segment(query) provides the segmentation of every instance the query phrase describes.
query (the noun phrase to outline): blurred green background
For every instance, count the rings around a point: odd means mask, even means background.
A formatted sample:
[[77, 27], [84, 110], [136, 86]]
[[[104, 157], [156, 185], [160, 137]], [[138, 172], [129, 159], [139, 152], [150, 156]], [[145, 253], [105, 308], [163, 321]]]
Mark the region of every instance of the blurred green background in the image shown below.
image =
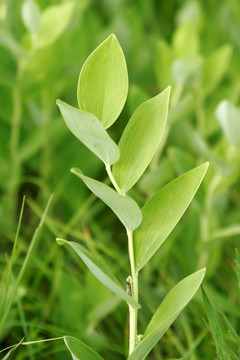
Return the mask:
[[[208, 267], [204, 286], [211, 298], [226, 315], [235, 329], [239, 330], [239, 311], [240, 264], [238, 252], [240, 235], [240, 110], [240, 0], [182, 1], [132, 0], [78, 0], [72, 1], [48, 0], [0, 0], [0, 224], [1, 234], [0, 275], [0, 333], [1, 349], [18, 342], [24, 337], [28, 341], [70, 335], [78, 337], [93, 347], [106, 359], [124, 359], [127, 349], [127, 307], [97, 281], [85, 268], [79, 259], [58, 246], [55, 240], [56, 236], [83, 242], [97, 257], [106, 259], [110, 267], [124, 283], [129, 271], [125, 233], [116, 217], [98, 200], [68, 170], [77, 165], [86, 175], [103, 180], [107, 177], [102, 163], [68, 131], [55, 104], [59, 98], [77, 107], [76, 91], [79, 72], [88, 55], [111, 33], [115, 33], [124, 51], [128, 67], [130, 87], [127, 102], [118, 120], [109, 130], [113, 139], [117, 142], [129, 118], [139, 104], [171, 85], [172, 89], [168, 124], [162, 144], [147, 171], [130, 193], [141, 206], [159, 189], [178, 175], [205, 161], [210, 161], [210, 168], [204, 182], [183, 218], [165, 243], [140, 274], [140, 300], [142, 308], [139, 314], [139, 331], [143, 331], [151, 316], [164, 296], [180, 279], [203, 266]], [[148, 359], [215, 359], [217, 355], [206, 319], [200, 291], [150, 355]], [[13, 359], [71, 359], [61, 340], [19, 348], [14, 354]], [[223, 327], [222, 331], [229, 348], [236, 354], [240, 353], [239, 345]], [[17, 245], [12, 251], [24, 194], [26, 199]], [[45, 218], [43, 213], [52, 192], [54, 195]], [[37, 236], [31, 249], [32, 239], [37, 228]], [[44, 220], [43, 226], [38, 228], [40, 219]]]

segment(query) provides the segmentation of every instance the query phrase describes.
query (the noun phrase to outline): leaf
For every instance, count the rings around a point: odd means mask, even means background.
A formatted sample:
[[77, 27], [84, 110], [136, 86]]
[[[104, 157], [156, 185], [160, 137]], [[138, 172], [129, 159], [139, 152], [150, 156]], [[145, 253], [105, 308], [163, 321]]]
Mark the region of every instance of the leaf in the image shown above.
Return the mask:
[[166, 123], [170, 91], [170, 87], [169, 87], [163, 91], [163, 92], [139, 106], [130, 119], [120, 139], [119, 146], [121, 156], [117, 164], [113, 166], [113, 174], [120, 188], [125, 192], [129, 190], [139, 179], [151, 161], [160, 143], [165, 126]]
[[172, 76], [174, 83], [180, 86], [190, 85], [192, 86], [199, 81], [198, 80], [198, 79], [201, 73], [202, 63], [202, 58], [200, 57], [196, 57], [194, 58], [182, 59], [178, 59], [173, 62], [172, 69]]
[[198, 31], [196, 25], [197, 24], [187, 21], [178, 26], [178, 27], [174, 34], [173, 39], [173, 48], [175, 56], [175, 58], [184, 59], [188, 58], [192, 58], [196, 56], [198, 56], [199, 52], [199, 46], [200, 48]]
[[221, 81], [228, 69], [230, 60], [231, 58], [232, 51], [232, 47], [231, 46], [227, 44], [218, 49], [206, 59], [205, 63], [203, 67], [202, 83], [202, 87], [204, 88], [205, 95], [206, 95], [213, 91], [217, 86], [220, 81]]
[[118, 147], [108, 134], [99, 120], [94, 115], [84, 111], [75, 108], [60, 100], [57, 100], [57, 104], [66, 123], [71, 132], [86, 146], [96, 155], [107, 165], [110, 165], [117, 161], [118, 161], [120, 155]]
[[[24, 338], [22, 338], [22, 340], [17, 344], [12, 347], [8, 352], [1, 360], [8, 360], [10, 356], [12, 353], [13, 352], [23, 343]], [[5, 350], [1, 350], [0, 353], [3, 351]]]
[[74, 1], [69, 1], [64, 3], [47, 7], [45, 11], [42, 14], [41, 22], [41, 26], [37, 34], [33, 44], [35, 48], [40, 48], [48, 46], [58, 39], [65, 30], [70, 21], [75, 5]]
[[73, 360], [86, 360], [84, 359], [93, 360], [103, 360], [103, 358], [94, 351], [94, 350], [78, 339], [74, 337], [70, 336], [64, 336], [63, 338], [65, 343], [73, 358]]
[[160, 305], [156, 312], [152, 318], [146, 330], [142, 340], [130, 356], [128, 360], [141, 360], [145, 359], [148, 354], [172, 324], [177, 317], [184, 308], [189, 302], [192, 298], [200, 286], [205, 274], [206, 269], [204, 268], [187, 277], [178, 283], [168, 294], [164, 299]]
[[240, 136], [239, 138], [240, 130], [240, 111], [232, 104], [228, 101], [226, 100], [222, 100], [219, 104], [216, 109], [216, 117], [220, 125], [225, 136], [231, 145], [240, 145]]
[[128, 89], [128, 77], [126, 63], [124, 55], [120, 45], [115, 35], [112, 34], [102, 43], [96, 48], [86, 61], [83, 66], [79, 76], [77, 96], [78, 100], [79, 108], [94, 114], [101, 121], [105, 128], [110, 127], [116, 120], [121, 112], [126, 100]]
[[217, 307], [218, 312], [220, 313], [228, 329], [229, 334], [231, 334], [234, 341], [237, 345], [240, 350], [240, 338], [238, 334], [237, 333], [237, 332], [228, 319], [224, 313]]
[[[240, 253], [238, 249], [236, 249], [235, 252], [236, 269], [237, 278], [238, 282], [238, 287], [240, 290]], [[239, 225], [239, 230], [238, 235], [240, 232], [240, 227]]]
[[135, 243], [136, 265], [138, 271], [144, 266], [159, 248], [174, 228], [187, 208], [198, 188], [205, 174], [209, 164], [205, 163], [201, 165], [175, 179], [159, 191], [142, 209], [143, 218], [141, 224], [135, 233], [134, 239]]
[[74, 168], [70, 171], [81, 179], [92, 192], [111, 208], [116, 215], [126, 228], [129, 231], [134, 231], [139, 225], [141, 223], [142, 217], [141, 211], [135, 201], [129, 197], [118, 194], [117, 192], [108, 186], [100, 182], [90, 178], [82, 174], [81, 169]]
[[119, 282], [106, 265], [96, 258], [85, 248], [79, 244], [74, 242], [71, 242], [58, 238], [57, 241], [60, 246], [66, 244], [72, 248], [78, 255], [96, 278], [104, 285], [122, 299], [136, 308], [140, 306], [132, 297], [128, 295]]
[[156, 43], [155, 48], [153, 62], [156, 78], [158, 82], [159, 88], [164, 88], [171, 84], [172, 79], [171, 78], [171, 64], [173, 60], [173, 56], [172, 51], [170, 47], [167, 42], [166, 42], [162, 39], [161, 39]]
[[41, 23], [41, 15], [39, 7], [35, 0], [25, 0], [23, 3], [21, 10], [21, 14], [23, 22], [28, 31], [33, 34], [37, 33], [39, 31]]
[[202, 289], [202, 295], [210, 327], [214, 340], [219, 360], [224, 360], [231, 359], [231, 357], [229, 353], [228, 352], [227, 345], [224, 339], [223, 335], [223, 331], [220, 324], [215, 310], [208, 298], [203, 288]]

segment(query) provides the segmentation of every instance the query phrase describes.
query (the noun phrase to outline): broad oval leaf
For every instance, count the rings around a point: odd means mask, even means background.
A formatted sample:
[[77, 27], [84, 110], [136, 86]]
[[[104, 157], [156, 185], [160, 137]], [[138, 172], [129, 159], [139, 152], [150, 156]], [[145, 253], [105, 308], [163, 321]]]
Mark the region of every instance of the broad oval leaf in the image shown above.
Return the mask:
[[121, 137], [119, 144], [120, 154], [121, 154], [120, 159], [113, 167], [113, 174], [120, 188], [125, 192], [129, 190], [139, 179], [151, 161], [159, 145], [165, 127], [167, 116], [170, 91], [170, 86], [162, 92], [162, 93], [140, 105], [134, 113], [128, 123]]
[[94, 350], [78, 339], [74, 337], [70, 336], [64, 336], [63, 338], [66, 346], [70, 352], [73, 358], [73, 360], [86, 360], [84, 359], [91, 360], [103, 360], [103, 358], [94, 351]]
[[143, 217], [142, 222], [138, 229], [136, 230], [134, 238], [135, 245], [136, 265], [138, 271], [144, 266], [159, 248], [176, 225], [184, 213], [197, 190], [207, 170], [209, 163], [205, 163], [201, 165], [175, 179], [163, 188], [143, 207], [142, 212]]
[[116, 144], [110, 137], [99, 120], [94, 115], [84, 111], [75, 108], [60, 100], [57, 100], [57, 104], [65, 121], [66, 124], [72, 133], [86, 146], [96, 155], [107, 165], [110, 165], [118, 161], [120, 155], [119, 150]]
[[74, 242], [70, 242], [63, 239], [58, 238], [57, 241], [60, 246], [66, 244], [72, 248], [78, 255], [96, 278], [104, 285], [122, 299], [132, 306], [136, 308], [141, 307], [132, 297], [128, 295], [119, 282], [106, 265], [96, 258], [84, 247], [79, 244]]
[[178, 283], [168, 294], [164, 299], [160, 305], [156, 312], [152, 318], [146, 330], [142, 340], [130, 356], [128, 360], [144, 360], [149, 353], [152, 349], [165, 333], [180, 313], [189, 302], [192, 298], [198, 289], [201, 284], [206, 271], [205, 267], [187, 277]]
[[69, 23], [72, 16], [75, 4], [74, 1], [69, 1], [64, 3], [47, 7], [42, 14], [41, 19], [41, 26], [32, 45], [36, 48], [42, 48], [48, 46], [58, 39], [64, 31]]
[[223, 99], [217, 107], [216, 112], [215, 114], [224, 134], [231, 145], [240, 145], [240, 111], [232, 104], [228, 101]]
[[86, 61], [83, 66], [79, 76], [77, 96], [78, 100], [79, 108], [85, 111], [92, 113], [100, 119], [104, 127], [107, 128], [111, 126], [117, 119], [125, 103], [128, 90], [128, 76], [126, 63], [124, 55], [120, 45], [115, 35], [112, 34], [102, 43], [96, 48]]
[[110, 187], [98, 181], [83, 175], [80, 169], [75, 168], [70, 171], [78, 176], [94, 194], [98, 197], [111, 208], [116, 215], [126, 228], [130, 232], [135, 230], [140, 224], [142, 219], [141, 211], [136, 202], [132, 199], [126, 196], [121, 195], [114, 190]]

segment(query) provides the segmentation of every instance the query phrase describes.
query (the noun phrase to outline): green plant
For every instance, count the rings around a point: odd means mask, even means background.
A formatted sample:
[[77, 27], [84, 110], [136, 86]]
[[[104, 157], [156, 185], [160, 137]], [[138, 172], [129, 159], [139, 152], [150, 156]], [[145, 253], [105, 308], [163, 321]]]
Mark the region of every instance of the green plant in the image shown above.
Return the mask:
[[[66, 334], [76, 336], [109, 360], [124, 359], [127, 349], [126, 304], [95, 278], [77, 255], [60, 250], [53, 238], [59, 237], [79, 242], [88, 248], [94, 256], [107, 262], [122, 284], [128, 271], [128, 257], [122, 225], [110, 210], [75, 177], [67, 170], [78, 165], [85, 174], [96, 179], [104, 179], [104, 168], [100, 160], [69, 132], [55, 104], [57, 97], [76, 107], [76, 80], [84, 60], [108, 33], [115, 33], [122, 44], [127, 61], [130, 83], [126, 104], [119, 118], [109, 132], [115, 141], [119, 139], [125, 123], [140, 104], [171, 85], [170, 111], [161, 144], [147, 170], [127, 195], [136, 199], [140, 207], [171, 180], [205, 161], [211, 160], [211, 166], [204, 181], [184, 216], [165, 242], [139, 274], [139, 301], [142, 307], [138, 314], [138, 332], [142, 333], [164, 296], [174, 284], [198, 269], [207, 266], [204, 287], [209, 297], [225, 314], [235, 329], [239, 329], [239, 291], [234, 273], [234, 249], [239, 248], [240, 170], [240, 148], [236, 142], [240, 95], [239, 58], [240, 4], [239, 0], [202, 2], [198, 0], [175, 1], [171, 2], [102, 0], [96, 2], [87, 0], [0, 0], [0, 91], [1, 95], [0, 120], [0, 222], [1, 235], [0, 266], [0, 320], [3, 324], [0, 334], [1, 350], [18, 343], [24, 337], [24, 342], [39, 341], [33, 345], [19, 346], [9, 358], [38, 360], [47, 359], [64, 360], [72, 358], [62, 340], [40, 343], [41, 339], [61, 337]], [[155, 360], [170, 359], [211, 360], [217, 357], [213, 342], [202, 322], [203, 305], [198, 294], [147, 357]], [[18, 276], [28, 254], [32, 236], [41, 218], [51, 192], [54, 196], [35, 247], [32, 250], [15, 296], [10, 295], [16, 288]], [[12, 251], [23, 194], [26, 199], [16, 250]], [[227, 344], [239, 354], [225, 327], [222, 332]]]
[[[138, 323], [138, 312], [140, 308], [138, 296], [138, 273], [146, 264], [167, 238], [187, 208], [198, 188], [207, 170], [208, 163], [199, 166], [172, 181], [151, 198], [141, 210], [135, 201], [126, 194], [135, 184], [142, 175], [151, 161], [160, 143], [166, 123], [170, 91], [169, 87], [158, 95], [140, 105], [130, 119], [122, 135], [118, 145], [111, 139], [106, 130], [116, 121], [124, 105], [127, 96], [128, 86], [128, 79], [126, 63], [122, 50], [115, 35], [111, 35], [90, 55], [83, 66], [79, 77], [77, 94], [79, 110], [58, 99], [57, 104], [66, 123], [73, 134], [98, 157], [104, 162], [108, 176], [114, 188], [84, 175], [81, 170], [74, 168], [70, 171], [80, 178], [91, 191], [113, 210], [126, 229], [128, 241], [128, 247], [131, 275], [127, 277], [127, 292], [106, 265], [91, 254], [89, 250], [77, 243], [64, 240], [59, 238], [57, 242], [61, 245], [66, 244], [76, 252], [96, 278], [128, 304], [129, 308], [129, 360], [145, 359], [154, 346], [168, 329], [179, 314], [191, 299], [202, 282], [205, 272], [204, 268], [190, 275], [176, 285], [165, 298], [152, 318], [143, 336], [139, 336], [137, 327]], [[64, 340], [74, 359], [102, 359], [95, 351], [80, 341], [72, 337], [65, 336]]]

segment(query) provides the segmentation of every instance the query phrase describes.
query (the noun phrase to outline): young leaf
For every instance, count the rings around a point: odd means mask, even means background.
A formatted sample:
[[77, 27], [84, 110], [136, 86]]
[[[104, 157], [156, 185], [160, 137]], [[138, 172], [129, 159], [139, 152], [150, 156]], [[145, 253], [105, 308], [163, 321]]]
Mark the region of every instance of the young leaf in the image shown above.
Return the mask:
[[168, 44], [169, 43], [165, 42], [162, 38], [155, 44], [155, 49], [153, 61], [154, 61], [153, 65], [155, 70], [155, 75], [158, 82], [159, 88], [162, 89], [168, 86], [172, 82], [171, 75], [171, 66], [173, 59], [173, 55], [172, 50]]
[[176, 225], [187, 208], [198, 188], [205, 174], [208, 167], [208, 162], [201, 165], [175, 179], [159, 191], [142, 209], [143, 218], [141, 224], [135, 233], [136, 264], [138, 272], [143, 267], [159, 248]]
[[73, 13], [74, 7], [75, 5], [73, 1], [69, 1], [64, 3], [47, 7], [45, 11], [42, 14], [41, 22], [41, 26], [38, 32], [33, 44], [35, 48], [40, 48], [45, 47], [56, 41], [59, 36], [63, 33], [67, 26], [70, 20]]
[[174, 33], [173, 40], [173, 50], [176, 58], [182, 59], [193, 58], [199, 55], [199, 49], [200, 45], [199, 40], [198, 30], [195, 23], [187, 21], [185, 21], [178, 27]]
[[240, 130], [240, 111], [232, 104], [228, 101], [223, 99], [217, 107], [215, 114], [225, 136], [231, 145], [240, 145], [240, 136], [239, 138]]
[[94, 351], [94, 350], [78, 339], [74, 337], [70, 336], [64, 336], [63, 338], [65, 343], [73, 358], [73, 360], [86, 360], [84, 359], [93, 360], [103, 360], [103, 358]]
[[77, 96], [78, 100], [79, 108], [85, 111], [92, 113], [100, 119], [105, 128], [110, 127], [117, 119], [125, 103], [128, 90], [128, 77], [126, 64], [124, 55], [116, 36], [112, 34], [101, 44], [96, 48], [86, 61], [83, 66], [79, 76]]
[[58, 244], [61, 245], [67, 244], [69, 246], [75, 251], [85, 264], [95, 277], [104, 285], [118, 296], [129, 304], [136, 308], [140, 306], [132, 297], [128, 295], [119, 282], [106, 265], [96, 258], [85, 248], [79, 244], [74, 242], [70, 242], [62, 239], [57, 239]]
[[60, 100], [57, 100], [57, 104], [66, 123], [71, 132], [86, 146], [106, 164], [104, 165], [110, 165], [118, 161], [120, 155], [118, 147], [108, 134], [99, 120], [94, 115], [84, 111], [75, 108]]
[[39, 7], [36, 1], [34, 0], [25, 0], [22, 5], [21, 14], [23, 22], [28, 31], [33, 34], [37, 33], [40, 27], [41, 23], [41, 15]]
[[139, 106], [130, 119], [123, 133], [119, 143], [119, 147], [121, 155], [120, 159], [117, 164], [113, 166], [113, 174], [120, 188], [125, 192], [129, 190], [139, 179], [152, 159], [159, 145], [166, 123], [170, 91], [170, 87], [169, 87], [163, 91], [163, 92]]
[[202, 82], [202, 87], [204, 88], [205, 94], [206, 95], [214, 90], [225, 74], [229, 66], [230, 58], [231, 60], [232, 49], [231, 45], [227, 45], [229, 44], [223, 46], [218, 49], [212, 54], [209, 56], [205, 62], [203, 69]]
[[136, 202], [132, 199], [126, 196], [120, 195], [114, 190], [108, 186], [100, 182], [83, 175], [80, 169], [75, 168], [70, 171], [78, 176], [94, 194], [98, 197], [110, 207], [124, 225], [128, 231], [133, 231], [140, 225], [142, 218], [141, 210], [139, 208]]
[[144, 360], [148, 354], [172, 324], [177, 317], [184, 308], [189, 302], [192, 298], [200, 286], [205, 274], [205, 268], [192, 274], [181, 281], [174, 287], [164, 299], [160, 305], [156, 312], [152, 318], [145, 332], [142, 340], [130, 356], [128, 360]]

